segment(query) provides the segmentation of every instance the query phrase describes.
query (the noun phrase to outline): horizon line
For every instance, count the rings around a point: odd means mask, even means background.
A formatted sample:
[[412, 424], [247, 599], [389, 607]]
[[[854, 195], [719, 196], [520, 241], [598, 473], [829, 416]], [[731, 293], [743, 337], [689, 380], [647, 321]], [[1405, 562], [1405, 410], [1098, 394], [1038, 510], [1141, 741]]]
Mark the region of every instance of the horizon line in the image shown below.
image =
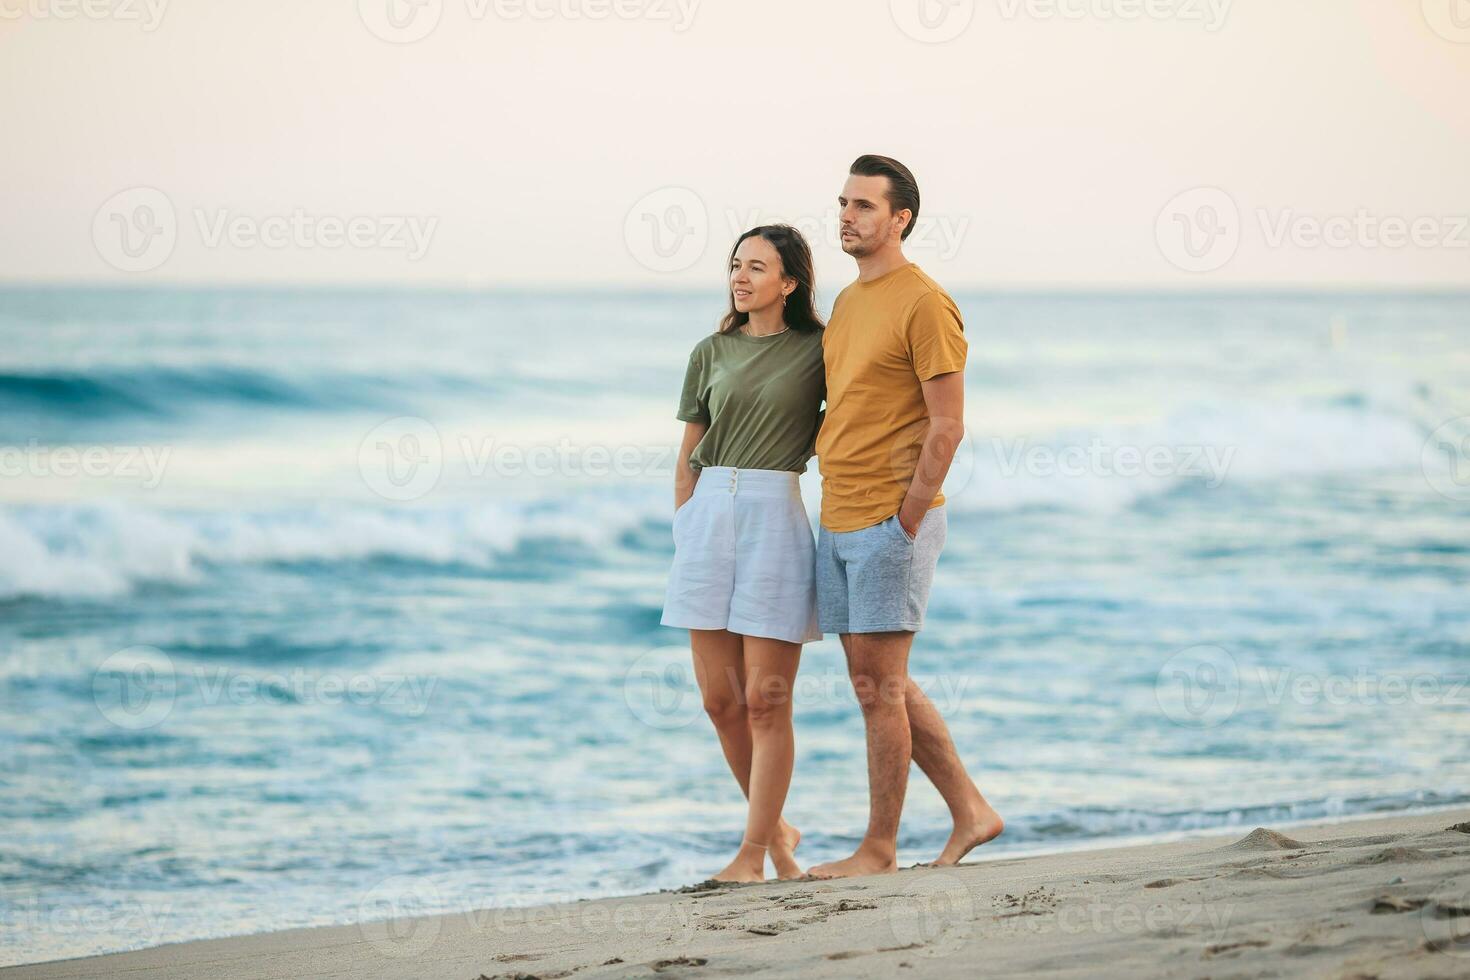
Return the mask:
[[[372, 281], [322, 280], [177, 280], [143, 281], [50, 278], [40, 279], [11, 279], [0, 276], [0, 291], [133, 291], [160, 290], [214, 292], [237, 291], [403, 293], [451, 292], [468, 294], [487, 293], [543, 294], [557, 291], [588, 295], [701, 295], [721, 292], [718, 288], [683, 283], [660, 286], [641, 283], [557, 282]], [[950, 293], [989, 294], [1004, 296], [1065, 296], [1094, 297], [1143, 295], [1174, 298], [1278, 295], [1291, 296], [1470, 296], [1470, 283], [1458, 284], [1442, 282], [1408, 283], [1251, 282], [1207, 285], [1101, 284], [1080, 282], [1026, 283], [968, 282], [944, 286]]]

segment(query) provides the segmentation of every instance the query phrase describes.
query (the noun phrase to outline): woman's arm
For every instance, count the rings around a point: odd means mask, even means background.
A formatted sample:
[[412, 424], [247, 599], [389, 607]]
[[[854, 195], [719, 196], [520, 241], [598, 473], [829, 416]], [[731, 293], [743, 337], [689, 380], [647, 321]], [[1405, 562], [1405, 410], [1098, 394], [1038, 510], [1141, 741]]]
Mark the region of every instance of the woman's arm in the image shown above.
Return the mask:
[[690, 467], [689, 459], [696, 446], [703, 438], [708, 428], [707, 422], [686, 422], [682, 443], [679, 450], [674, 479], [674, 492], [675, 510], [682, 506], [692, 494], [698, 479], [698, 471]]

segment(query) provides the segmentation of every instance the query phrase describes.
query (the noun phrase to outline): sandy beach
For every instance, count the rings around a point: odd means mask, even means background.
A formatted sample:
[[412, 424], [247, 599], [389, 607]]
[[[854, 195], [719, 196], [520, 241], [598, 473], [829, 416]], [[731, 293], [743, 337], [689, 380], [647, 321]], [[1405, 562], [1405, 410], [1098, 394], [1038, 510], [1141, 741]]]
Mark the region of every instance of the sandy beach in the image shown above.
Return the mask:
[[[0, 972], [8, 980], [96, 977], [242, 978], [531, 978], [693, 977], [755, 973], [770, 976], [974, 976], [1361, 977], [1459, 977], [1470, 975], [1470, 808], [1422, 814], [1214, 834], [1162, 843], [970, 862], [953, 869], [908, 868], [892, 875], [840, 881], [805, 880], [687, 891], [509, 910], [484, 910], [265, 933], [15, 967]], [[364, 901], [365, 912], [385, 901], [409, 902], [423, 882], [390, 880]]]

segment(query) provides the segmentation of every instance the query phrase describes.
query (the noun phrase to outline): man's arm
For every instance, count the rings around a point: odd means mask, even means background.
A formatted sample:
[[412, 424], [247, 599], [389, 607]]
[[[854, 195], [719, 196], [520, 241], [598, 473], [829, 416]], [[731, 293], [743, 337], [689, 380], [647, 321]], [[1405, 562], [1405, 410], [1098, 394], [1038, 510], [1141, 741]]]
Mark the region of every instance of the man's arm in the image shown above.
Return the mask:
[[930, 421], [918, 459], [913, 479], [898, 515], [901, 526], [912, 537], [916, 535], [919, 524], [940, 490], [964, 434], [963, 413], [964, 389], [963, 370], [937, 375], [921, 384]]

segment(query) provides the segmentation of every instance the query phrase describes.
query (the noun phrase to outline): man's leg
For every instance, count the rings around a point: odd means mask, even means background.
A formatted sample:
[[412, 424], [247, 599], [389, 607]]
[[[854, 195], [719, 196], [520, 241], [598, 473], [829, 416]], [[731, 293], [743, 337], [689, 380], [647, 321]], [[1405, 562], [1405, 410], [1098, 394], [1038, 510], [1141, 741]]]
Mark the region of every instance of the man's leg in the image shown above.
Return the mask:
[[905, 700], [911, 734], [913, 759], [938, 790], [948, 806], [954, 823], [953, 831], [940, 856], [932, 864], [939, 866], [956, 864], [971, 850], [1000, 834], [1004, 826], [1003, 820], [984, 798], [966, 771], [942, 717], [929, 699], [913, 680], [908, 679]]
[[[949, 807], [954, 824], [951, 835], [935, 864], [944, 865], [957, 863], [973, 848], [997, 836], [1003, 830], [1003, 821], [980, 793], [966, 772], [943, 719], [919, 687], [910, 680], [905, 694], [911, 728], [914, 760], [932, 781]], [[913, 631], [921, 630], [936, 565], [947, 535], [947, 512], [944, 505], [927, 511], [914, 538], [905, 586], [905, 610], [903, 618]]]
[[866, 733], [870, 799], [870, 821], [863, 841], [851, 857], [811, 868], [810, 874], [819, 877], [843, 877], [896, 871], [897, 835], [907, 784], [912, 748], [906, 696], [908, 655], [914, 634], [898, 631], [881, 633], [841, 634], [850, 674], [863, 715]]
[[[905, 704], [910, 733], [912, 759], [932, 782], [948, 805], [953, 821], [953, 831], [940, 856], [932, 863], [939, 866], [955, 864], [975, 847], [999, 835], [1004, 826], [1003, 820], [984, 798], [967, 772], [941, 715], [917, 683], [908, 677], [905, 690]], [[851, 634], [840, 637], [851, 662]], [[906, 635], [912, 639], [914, 634], [866, 634], [867, 636]]]

